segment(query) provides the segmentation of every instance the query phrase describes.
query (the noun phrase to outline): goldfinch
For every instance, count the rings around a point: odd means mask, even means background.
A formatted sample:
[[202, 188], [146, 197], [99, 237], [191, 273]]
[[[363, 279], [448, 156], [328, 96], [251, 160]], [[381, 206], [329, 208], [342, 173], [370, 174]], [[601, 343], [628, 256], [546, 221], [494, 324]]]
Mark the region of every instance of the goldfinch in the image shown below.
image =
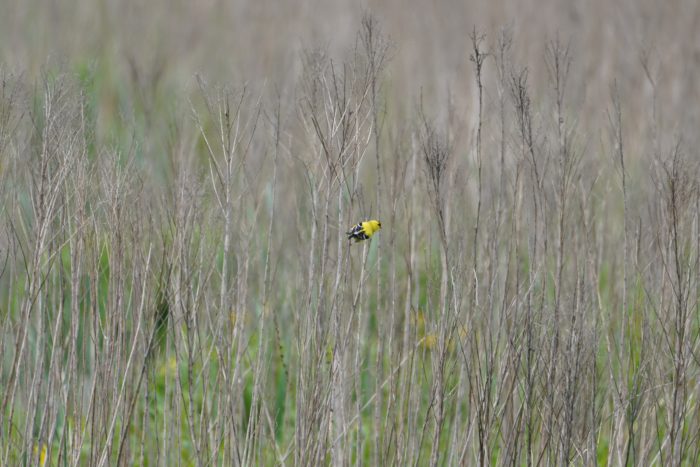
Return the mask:
[[377, 220], [368, 220], [359, 223], [351, 228], [346, 234], [348, 236], [348, 240], [353, 240], [357, 242], [369, 239], [376, 232], [381, 229], [381, 222]]

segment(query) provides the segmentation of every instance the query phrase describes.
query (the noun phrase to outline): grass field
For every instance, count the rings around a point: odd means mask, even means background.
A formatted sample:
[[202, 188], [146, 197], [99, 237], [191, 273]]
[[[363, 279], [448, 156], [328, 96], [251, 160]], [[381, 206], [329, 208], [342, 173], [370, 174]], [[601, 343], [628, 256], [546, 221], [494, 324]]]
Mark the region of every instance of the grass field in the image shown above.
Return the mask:
[[[0, 267], [0, 465], [696, 465], [700, 463], [700, 132], [700, 10], [693, 1], [559, 2], [368, 2], [364, 10], [350, 2], [123, 2], [0, 2]], [[344, 231], [361, 220], [377, 218], [384, 228], [370, 240], [350, 245]]]

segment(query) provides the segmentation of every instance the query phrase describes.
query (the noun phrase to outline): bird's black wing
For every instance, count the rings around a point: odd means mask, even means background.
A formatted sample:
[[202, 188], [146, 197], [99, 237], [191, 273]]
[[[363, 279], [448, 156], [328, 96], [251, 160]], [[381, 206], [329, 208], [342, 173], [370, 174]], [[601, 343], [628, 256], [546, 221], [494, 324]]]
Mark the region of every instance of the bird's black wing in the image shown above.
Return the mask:
[[359, 223], [351, 228], [347, 233], [348, 239], [354, 239], [357, 241], [365, 240], [369, 238], [364, 231], [362, 224], [363, 223]]

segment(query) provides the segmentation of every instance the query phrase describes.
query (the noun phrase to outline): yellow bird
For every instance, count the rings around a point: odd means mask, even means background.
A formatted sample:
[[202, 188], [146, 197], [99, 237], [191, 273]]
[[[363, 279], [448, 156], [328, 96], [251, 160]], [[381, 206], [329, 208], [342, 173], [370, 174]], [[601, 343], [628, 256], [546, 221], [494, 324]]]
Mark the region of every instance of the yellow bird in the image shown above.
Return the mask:
[[357, 242], [369, 239], [375, 233], [381, 229], [381, 222], [377, 220], [368, 220], [359, 223], [351, 228], [346, 234], [349, 240], [353, 239]]

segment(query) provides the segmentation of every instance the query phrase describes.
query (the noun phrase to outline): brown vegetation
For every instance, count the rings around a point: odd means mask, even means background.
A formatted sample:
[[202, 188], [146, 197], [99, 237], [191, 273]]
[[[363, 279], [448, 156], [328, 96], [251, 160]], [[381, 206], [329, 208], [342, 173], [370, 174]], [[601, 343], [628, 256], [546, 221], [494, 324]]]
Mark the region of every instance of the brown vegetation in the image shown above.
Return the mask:
[[[700, 461], [698, 403], [700, 392], [700, 204], [695, 73], [699, 66], [693, 7], [677, 1], [674, 15], [650, 2], [605, 3], [583, 10], [550, 2], [554, 12], [500, 28], [480, 27], [460, 9], [437, 6], [418, 21], [390, 2], [342, 24], [309, 19], [309, 7], [179, 5], [167, 20], [128, 1], [122, 14], [76, 0], [76, 16], [58, 14], [53, 24], [30, 1], [0, 21], [5, 37], [0, 93], [0, 465], [286, 464], [305, 465], [696, 464]], [[343, 232], [367, 217], [381, 219], [383, 229], [368, 241], [350, 246]], [[31, 44], [19, 26], [30, 18], [47, 27]], [[497, 3], [474, 11], [505, 23]], [[307, 24], [310, 32], [293, 45], [294, 26]], [[147, 17], [167, 41], [148, 37]], [[279, 32], [254, 30], [239, 15]], [[41, 35], [58, 38], [47, 51]], [[344, 13], [336, 4], [317, 14]]]

